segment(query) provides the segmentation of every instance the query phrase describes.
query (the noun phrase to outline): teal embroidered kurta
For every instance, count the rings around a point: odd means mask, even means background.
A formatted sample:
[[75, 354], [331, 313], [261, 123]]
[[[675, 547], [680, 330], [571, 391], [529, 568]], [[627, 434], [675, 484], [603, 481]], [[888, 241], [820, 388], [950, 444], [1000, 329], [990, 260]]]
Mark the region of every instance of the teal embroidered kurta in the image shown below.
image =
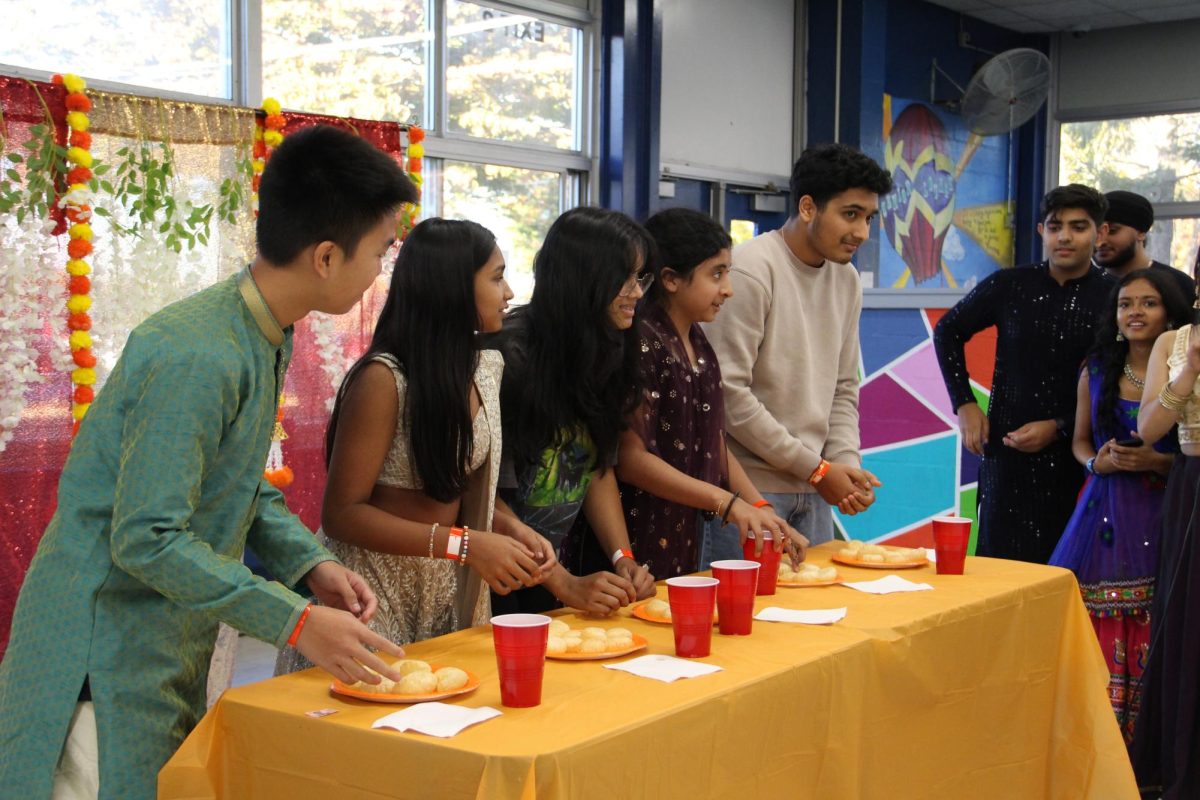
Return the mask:
[[262, 479], [279, 396], [292, 347], [291, 331], [278, 328], [247, 270], [156, 313], [133, 331], [117, 364], [83, 422], [61, 476], [56, 510], [28, 571], [14, 613], [11, 636], [0, 676], [0, 795], [32, 798], [49, 796], [55, 766], [82, 686], [88, 680], [97, 718], [102, 798], [154, 798], [158, 771], [205, 712], [205, 680], [219, 620], [282, 648], [307, 602], [287, 587], [255, 577], [240, 560], [248, 544], [273, 574], [292, 587], [318, 563], [334, 558], [285, 506], [281, 493]]

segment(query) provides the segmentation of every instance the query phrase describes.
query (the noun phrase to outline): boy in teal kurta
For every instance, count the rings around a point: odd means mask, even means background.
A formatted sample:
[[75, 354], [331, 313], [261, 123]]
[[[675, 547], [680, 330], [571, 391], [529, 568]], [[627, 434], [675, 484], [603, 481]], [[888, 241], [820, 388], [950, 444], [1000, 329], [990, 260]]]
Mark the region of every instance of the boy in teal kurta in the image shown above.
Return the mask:
[[[285, 506], [280, 492], [262, 479], [281, 389], [292, 349], [292, 323], [312, 310], [345, 313], [379, 273], [381, 258], [394, 237], [394, 212], [401, 203], [417, 200], [416, 190], [391, 159], [358, 137], [324, 126], [293, 133], [276, 151], [261, 180], [257, 260], [242, 273], [155, 313], [133, 331], [121, 356], [80, 429], [60, 479], [57, 510], [41, 541], [18, 598], [7, 653], [0, 667], [0, 795], [37, 799], [63, 787], [66, 756], [56, 773], [69, 728], [72, 748], [94, 714], [100, 797], [154, 798], [157, 772], [204, 713], [206, 674], [219, 621], [284, 648], [309, 604], [291, 589], [303, 579], [328, 608], [312, 606], [294, 645], [311, 660], [346, 681], [365, 678], [362, 663], [398, 679], [365, 645], [400, 656], [403, 652], [361, 624], [374, 611], [375, 599], [360, 577], [344, 569]], [[247, 543], [282, 584], [255, 577], [240, 561]]]

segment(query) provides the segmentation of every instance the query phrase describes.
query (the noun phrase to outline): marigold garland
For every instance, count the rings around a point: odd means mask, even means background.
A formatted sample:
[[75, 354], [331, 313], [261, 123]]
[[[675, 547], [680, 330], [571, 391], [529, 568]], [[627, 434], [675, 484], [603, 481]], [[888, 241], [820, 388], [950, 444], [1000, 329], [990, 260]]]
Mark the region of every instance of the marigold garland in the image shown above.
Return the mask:
[[[410, 178], [419, 190], [423, 183], [422, 168], [422, 159], [424, 155], [424, 148], [422, 143], [425, 138], [425, 132], [419, 127], [410, 125], [405, 132], [406, 142], [401, 163]], [[409, 231], [417, 224], [421, 208], [419, 203], [405, 206], [401, 209], [398, 225], [399, 238], [402, 242], [407, 236]]]
[[68, 260], [66, 266], [68, 274], [67, 325], [74, 366], [71, 376], [74, 387], [72, 397], [73, 437], [94, 399], [95, 369], [97, 361], [92, 351], [91, 320], [87, 313], [92, 306], [90, 273], [92, 268], [85, 259], [92, 253], [94, 232], [90, 224], [92, 210], [86, 199], [90, 194], [87, 183], [93, 178], [89, 113], [93, 106], [86, 92], [86, 82], [76, 74], [54, 75], [52, 82], [65, 88], [66, 123], [69, 129], [66, 158], [70, 166], [67, 176], [69, 188], [62, 199], [69, 226]]
[[292, 469], [283, 463], [282, 442], [286, 440], [288, 436], [282, 425], [284, 413], [284, 397], [281, 395], [276, 414], [276, 420], [271, 443], [264, 472], [264, 478], [275, 487], [281, 490], [290, 486], [294, 479], [294, 474]]
[[254, 216], [258, 217], [258, 193], [262, 174], [273, 150], [283, 142], [283, 129], [287, 123], [281, 112], [281, 105], [276, 98], [266, 98], [262, 105], [262, 118], [256, 117], [256, 122], [251, 166], [253, 171], [252, 182], [251, 206]]

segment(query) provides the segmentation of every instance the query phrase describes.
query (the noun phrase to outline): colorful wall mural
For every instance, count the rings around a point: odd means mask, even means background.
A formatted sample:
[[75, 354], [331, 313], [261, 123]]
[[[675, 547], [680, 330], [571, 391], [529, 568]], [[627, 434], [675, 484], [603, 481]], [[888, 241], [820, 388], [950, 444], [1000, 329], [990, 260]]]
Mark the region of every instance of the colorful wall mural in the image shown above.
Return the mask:
[[[864, 309], [860, 325], [863, 382], [860, 391], [860, 430], [864, 467], [877, 475], [884, 484], [877, 492], [877, 503], [865, 513], [853, 516], [834, 515], [841, 537], [908, 545], [932, 545], [931, 518], [947, 513], [975, 518], [978, 458], [962, 447], [956, 415], [942, 380], [933, 347], [932, 330], [946, 309]], [[995, 329], [988, 329], [972, 339], [965, 349], [975, 395], [985, 411], [990, 394], [995, 350]]]
[[891, 174], [896, 188], [880, 201], [881, 241], [876, 265], [860, 264], [860, 269], [872, 274], [868, 284], [881, 289], [968, 289], [995, 269], [1012, 265], [1014, 248], [1008, 135], [985, 137], [969, 132], [960, 116], [928, 104], [883, 95], [883, 128], [880, 152], [873, 153]]

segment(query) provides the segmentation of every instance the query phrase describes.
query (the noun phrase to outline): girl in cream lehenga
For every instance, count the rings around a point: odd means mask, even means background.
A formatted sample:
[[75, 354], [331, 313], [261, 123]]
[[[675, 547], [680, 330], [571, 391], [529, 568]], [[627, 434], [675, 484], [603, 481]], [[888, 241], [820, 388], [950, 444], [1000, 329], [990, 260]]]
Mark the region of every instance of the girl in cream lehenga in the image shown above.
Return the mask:
[[[512, 293], [504, 277], [505, 263], [491, 233], [474, 222], [430, 219], [415, 227], [400, 249], [387, 298], [367, 353], [350, 369], [339, 391], [326, 437], [328, 477], [322, 512], [322, 531], [330, 549], [347, 565], [359, 570], [379, 596], [379, 607], [370, 626], [399, 645], [486, 623], [490, 613], [488, 587], [502, 595], [520, 587], [537, 585], [556, 561], [550, 543], [494, 503], [502, 442], [498, 394], [504, 362], [497, 351], [479, 349], [477, 334], [498, 330]], [[309, 666], [292, 651], [282, 651], [275, 672], [282, 673]]]
[[1152, 350], [1138, 422], [1139, 436], [1152, 444], [1177, 424], [1181, 452], [1170, 471], [1163, 509], [1161, 545], [1148, 659], [1142, 683], [1142, 704], [1130, 753], [1141, 789], [1152, 796], [1178, 800], [1200, 797], [1200, 639], [1195, 628], [1200, 610], [1200, 542], [1197, 537], [1200, 496], [1200, 329], [1193, 323], [1161, 335]]

